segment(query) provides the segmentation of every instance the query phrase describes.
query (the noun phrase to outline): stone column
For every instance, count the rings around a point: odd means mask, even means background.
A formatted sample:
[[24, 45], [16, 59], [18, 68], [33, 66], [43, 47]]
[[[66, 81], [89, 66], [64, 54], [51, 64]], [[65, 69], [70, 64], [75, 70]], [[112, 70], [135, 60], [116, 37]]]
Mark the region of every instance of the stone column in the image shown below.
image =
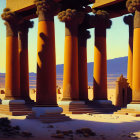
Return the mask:
[[[77, 31], [77, 27], [74, 26], [76, 25], [72, 25], [68, 23], [66, 23], [65, 26], [65, 31], [66, 29], [65, 36], [65, 41], [64, 58], [64, 73], [63, 90], [63, 100], [78, 100], [79, 98], [78, 75], [78, 44]], [[72, 26], [74, 27], [71, 27]]]
[[59, 7], [53, 0], [49, 1], [40, 0], [36, 0], [35, 3], [37, 7], [38, 21], [38, 29], [37, 48], [37, 92], [36, 103], [36, 107], [33, 107], [32, 110], [34, 112], [32, 115], [34, 116], [35, 113], [35, 119], [36, 118], [40, 118], [42, 115], [48, 119], [47, 121], [52, 122], [55, 120], [59, 121], [63, 121], [60, 118], [60, 113], [62, 113], [63, 109], [57, 105], [56, 92], [56, 71], [55, 42], [54, 20], [54, 16]]
[[88, 99], [88, 80], [87, 65], [87, 39], [90, 38], [90, 32], [85, 29], [84, 30], [81, 26], [81, 28], [79, 28], [78, 33], [78, 68], [79, 84], [79, 99], [85, 101], [89, 100]]
[[19, 61], [18, 44], [18, 34], [17, 30], [18, 22], [18, 18], [17, 18], [15, 13], [12, 12], [8, 9], [4, 9], [4, 13], [1, 15], [3, 20], [5, 20], [6, 30], [6, 72], [5, 89], [5, 101], [4, 99], [3, 103], [6, 101], [9, 105], [9, 101], [12, 100], [19, 100], [21, 98], [20, 93], [20, 76]]
[[23, 23], [19, 25], [18, 33], [19, 41], [19, 47], [20, 63], [20, 91], [22, 99], [26, 100], [24, 101], [29, 101], [31, 100], [29, 96], [29, 73], [28, 58], [28, 29], [33, 27], [33, 22], [28, 21], [24, 21]]
[[55, 107], [57, 106], [56, 95], [56, 66], [55, 45], [55, 41], [54, 22], [54, 7], [48, 2], [44, 2], [43, 4], [43, 0], [41, 4], [37, 3], [36, 2], [37, 8], [38, 20], [38, 29], [37, 48], [37, 97], [36, 102], [37, 106], [51, 106]]
[[134, 16], [132, 15], [127, 15], [129, 16], [125, 16], [123, 20], [125, 21], [123, 22], [129, 26], [129, 39], [128, 54], [128, 60], [127, 73], [127, 77], [129, 85], [129, 86], [132, 90], [132, 76], [133, 62], [133, 22]]
[[94, 56], [94, 99], [97, 100], [107, 100], [107, 65], [106, 48], [106, 28], [99, 27], [95, 27], [95, 39]]
[[[67, 11], [63, 11], [59, 13], [58, 17], [61, 22], [65, 22], [65, 41], [64, 58], [64, 73], [63, 90], [63, 101], [68, 101], [79, 100], [79, 89], [78, 72], [78, 24], [81, 22], [83, 15], [75, 10], [69, 9], [65, 10]], [[82, 15], [78, 17], [79, 14], [81, 14]], [[81, 19], [78, 18], [81, 17]]]
[[139, 40], [140, 36], [140, 5], [139, 1], [135, 1], [133, 0], [130, 2], [131, 1], [127, 1], [126, 5], [128, 9], [129, 12], [135, 12], [134, 17], [134, 30], [133, 35], [134, 33], [133, 38], [133, 72], [132, 89], [132, 103], [135, 104], [139, 104], [140, 102], [140, 38]]
[[111, 27], [111, 22], [107, 14], [105, 16], [102, 12], [100, 13], [95, 15], [95, 22], [96, 20], [95, 27], [95, 38], [94, 55], [94, 76], [93, 74], [94, 80], [93, 88], [94, 92], [94, 100], [107, 100], [107, 64], [106, 47], [106, 29]]

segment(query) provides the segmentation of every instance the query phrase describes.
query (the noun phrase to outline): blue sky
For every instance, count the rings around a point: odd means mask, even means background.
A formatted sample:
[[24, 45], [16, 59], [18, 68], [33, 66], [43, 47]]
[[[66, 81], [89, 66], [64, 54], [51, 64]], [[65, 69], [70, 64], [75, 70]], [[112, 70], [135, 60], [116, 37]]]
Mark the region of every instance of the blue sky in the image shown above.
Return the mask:
[[[113, 23], [111, 29], [108, 29], [107, 32], [107, 59], [111, 59], [119, 57], [123, 57], [128, 55], [128, 26], [124, 24], [123, 20], [123, 17], [122, 17], [112, 19], [112, 20]], [[64, 27], [65, 27], [64, 23], [59, 22], [58, 18], [56, 16], [55, 18], [55, 34], [56, 54], [56, 64], [63, 64], [64, 62], [64, 40], [65, 32]], [[34, 22], [34, 28], [29, 30], [29, 72], [36, 72], [36, 66], [37, 46], [37, 28], [38, 20], [37, 18], [33, 20]], [[4, 22], [0, 17], [0, 72], [5, 72], [6, 62], [6, 33], [4, 24]], [[91, 37], [88, 41], [87, 44], [87, 58], [88, 62], [93, 62], [94, 60], [94, 29], [90, 29]], [[0, 16], [5, 6], [6, 8], [6, 0], [0, 0]]]

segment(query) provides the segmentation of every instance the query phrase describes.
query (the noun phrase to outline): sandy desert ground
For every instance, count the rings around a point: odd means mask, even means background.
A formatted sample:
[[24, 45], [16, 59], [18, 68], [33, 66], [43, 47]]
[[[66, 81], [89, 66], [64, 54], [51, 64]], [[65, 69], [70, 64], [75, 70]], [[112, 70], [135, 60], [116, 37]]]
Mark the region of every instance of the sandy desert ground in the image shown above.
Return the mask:
[[[108, 74], [107, 77], [108, 75], [107, 79], [108, 93], [108, 100], [111, 100], [114, 105], [115, 103], [115, 95], [116, 91], [115, 86], [116, 88], [116, 83], [117, 77], [121, 76], [118, 74]], [[30, 94], [31, 92], [30, 96], [34, 101], [36, 97], [35, 98], [35, 94], [31, 94], [33, 93], [33, 89], [37, 88], [36, 87], [36, 76], [34, 75], [30, 75], [29, 78]], [[63, 75], [57, 74], [56, 80], [57, 86], [57, 90], [59, 87], [60, 93], [63, 93]], [[90, 75], [88, 80], [89, 80], [88, 84], [90, 88], [88, 90], [88, 94], [89, 100], [92, 100], [93, 98], [93, 89], [92, 74]], [[4, 90], [5, 86], [5, 74], [0, 74], [0, 91], [3, 90]], [[58, 94], [57, 98], [57, 100], [61, 100], [62, 96], [62, 94]], [[4, 95], [0, 95], [0, 98], [4, 99], [3, 98]], [[57, 92], [58, 93], [58, 89]]]
[[[0, 140], [6, 140], [11, 140], [15, 139], [18, 140], [22, 139], [35, 140], [55, 140], [59, 139], [70, 140], [117, 140], [133, 140], [140, 139], [140, 118], [130, 117], [132, 116], [118, 115], [107, 114], [105, 115], [101, 114], [97, 114], [89, 115], [86, 114], [82, 115], [69, 115], [72, 119], [72, 121], [63, 122], [47, 124], [46, 123], [42, 123], [36, 120], [29, 120], [25, 119], [25, 116], [18, 117], [8, 116], [4, 116], [7, 117], [11, 120], [13, 126], [18, 125], [20, 126], [21, 130], [28, 132], [31, 132], [33, 137], [28, 138], [14, 137], [7, 138], [7, 137], [0, 138]], [[89, 128], [97, 135], [95, 136], [83, 136], [83, 134], [76, 134], [76, 130], [82, 129], [83, 128]], [[70, 130], [73, 132], [71, 135], [61, 135], [61, 138], [57, 138], [51, 137], [57, 134], [56, 133], [56, 132], [61, 131], [67, 131]], [[5, 117], [1, 115], [0, 115], [1, 117]]]
[[[32, 132], [33, 137], [28, 138], [24, 137], [24, 138], [19, 136], [15, 137], [0, 137], [0, 140], [11, 140], [15, 139], [20, 140], [24, 139], [35, 140], [55, 140], [59, 139], [70, 140], [122, 140], [133, 140], [140, 139], [140, 117], [135, 117], [123, 115], [105, 114], [96, 114], [88, 115], [90, 114], [76, 115], [67, 115], [73, 120], [71, 121], [63, 122], [47, 124], [48, 123], [41, 123], [40, 121], [36, 120], [30, 120], [26, 119], [26, 116], [12, 116], [4, 115], [0, 114], [0, 118], [3, 117], [8, 117], [11, 121], [13, 126], [19, 125], [22, 131], [28, 132]], [[77, 129], [81, 129], [83, 128], [87, 128], [91, 129], [95, 134], [96, 132], [96, 136], [85, 136], [82, 134], [76, 134]], [[115, 93], [115, 88], [109, 88], [108, 91], [108, 99], [112, 100], [113, 101]], [[68, 130], [72, 130], [73, 133], [69, 135], [60, 134], [60, 138], [56, 138], [51, 136], [58, 136], [55, 134], [59, 131], [70, 131]], [[93, 98], [93, 89], [90, 85], [90, 88], [88, 89], [89, 99], [92, 100]], [[30, 89], [30, 97], [35, 100], [36, 96], [35, 92], [34, 94], [34, 89]], [[60, 92], [61, 94], [57, 94], [57, 99], [60, 100], [62, 99], [62, 92], [63, 90], [58, 85], [58, 88], [60, 88]], [[0, 98], [2, 99], [4, 98], [4, 94], [0, 94]], [[0, 90], [4, 90], [4, 87], [3, 89]]]
[[[47, 124], [48, 123], [41, 123], [40, 121], [36, 120], [30, 120], [26, 119], [26, 116], [12, 116], [4, 115], [0, 114], [0, 118], [3, 117], [7, 117], [10, 119], [13, 126], [19, 125], [22, 131], [32, 132], [33, 137], [27, 138], [25, 137], [23, 138], [19, 136], [15, 137], [0, 137], [0, 140], [12, 140], [14, 139], [18, 140], [22, 139], [35, 140], [55, 140], [59, 139], [70, 140], [123, 140], [127, 140], [140, 139], [140, 117], [135, 117], [123, 115], [105, 114], [96, 114], [88, 115], [90, 114], [76, 115], [67, 115], [73, 120], [71, 121], [63, 122]], [[115, 102], [115, 84], [116, 78], [112, 77], [114, 78], [108, 78], [108, 99], [112, 101], [113, 105]], [[96, 136], [92, 136], [80, 134], [76, 134], [76, 131], [83, 128], [88, 128], [96, 134]], [[57, 99], [58, 101], [62, 99], [63, 90], [62, 87], [62, 81], [58, 81], [60, 82], [57, 82], [57, 93], [61, 93], [57, 95]], [[31, 81], [30, 82], [30, 86], [34, 88], [30, 88], [30, 95], [31, 99], [35, 100], [36, 96], [35, 89], [35, 81], [33, 80]], [[60, 138], [56, 138], [51, 136], [56, 136], [56, 132], [69, 131], [70, 129], [73, 133], [69, 135], [60, 134]], [[91, 85], [88, 90], [89, 100], [93, 100], [93, 88]], [[2, 99], [4, 98], [4, 94], [0, 94], [0, 98]], [[4, 87], [1, 86], [0, 91], [4, 90]]]

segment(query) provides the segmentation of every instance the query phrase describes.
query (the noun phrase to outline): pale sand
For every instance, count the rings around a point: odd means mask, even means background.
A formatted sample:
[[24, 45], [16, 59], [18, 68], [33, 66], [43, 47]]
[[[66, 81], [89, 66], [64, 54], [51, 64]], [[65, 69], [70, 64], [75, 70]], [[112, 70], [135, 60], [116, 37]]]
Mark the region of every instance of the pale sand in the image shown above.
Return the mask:
[[[111, 100], [113, 102], [111, 103], [115, 105], [115, 97], [116, 89], [114, 88], [108, 88], [107, 93], [108, 91], [108, 100]], [[88, 96], [89, 100], [93, 100], [94, 96], [93, 95], [93, 87], [90, 86], [90, 89], [88, 89]], [[60, 88], [60, 93], [62, 94], [57, 94], [57, 101], [61, 101], [63, 96], [63, 90], [64, 89]], [[36, 93], [32, 93], [32, 89], [30, 89], [30, 98], [35, 101], [36, 101]], [[0, 94], [0, 99], [4, 99], [5, 95], [4, 94]], [[0, 88], [0, 90], [6, 90], [4, 88]]]
[[[34, 137], [33, 138], [29, 138], [29, 140], [57, 140], [56, 138], [52, 138], [51, 135], [56, 133], [56, 130], [60, 130], [64, 131], [69, 130], [73, 130], [74, 133], [76, 129], [85, 128], [91, 128], [92, 131], [96, 133], [97, 136], [83, 137], [85, 136], [80, 137], [79, 135], [73, 134], [73, 140], [103, 140], [101, 139], [110, 140], [133, 140], [137, 138], [135, 138], [129, 137], [130, 133], [134, 133], [134, 136], [137, 136], [140, 140], [140, 120], [139, 116], [138, 118], [130, 116], [123, 115], [101, 114], [96, 114], [92, 116], [84, 114], [85, 115], [68, 115], [74, 120], [65, 122], [57, 123], [52, 123], [50, 124], [54, 126], [54, 128], [48, 128], [49, 124], [42, 123], [36, 120], [29, 120], [25, 119], [25, 116], [20, 117], [8, 116], [5, 115], [6, 118], [7, 116], [10, 120], [11, 118], [12, 125], [19, 125], [21, 128], [21, 130], [25, 130], [31, 132], [33, 132], [32, 133]], [[66, 136], [65, 135], [65, 140], [70, 140], [70, 137]], [[20, 137], [16, 138], [16, 139], [20, 140], [21, 139]], [[5, 117], [2, 115], [0, 115], [0, 117]], [[0, 140], [2, 140], [1, 137]]]
[[[52, 138], [51, 135], [56, 133], [56, 130], [63, 130], [61, 131], [68, 130], [73, 130], [74, 133], [76, 129], [85, 128], [91, 128], [97, 135], [98, 136], [83, 137], [85, 136], [80, 137], [79, 135], [73, 134], [73, 139], [69, 139], [71, 138], [67, 136], [65, 136], [64, 140], [104, 140], [102, 139], [109, 140], [133, 140], [140, 139], [140, 117], [135, 117], [124, 115], [103, 114], [97, 114], [89, 115], [85, 114], [83, 115], [68, 115], [74, 120], [70, 121], [57, 123], [50, 123], [55, 127], [53, 128], [49, 128], [47, 127], [51, 124], [44, 124], [39, 121], [35, 120], [30, 120], [26, 119], [26, 116], [14, 116], [0, 115], [0, 117], [8, 117], [11, 121], [13, 126], [14, 125], [18, 125], [20, 126], [22, 131], [27, 131], [32, 132], [32, 133], [34, 137], [28, 139], [31, 140], [57, 140], [57, 138]], [[113, 89], [108, 89], [108, 99], [114, 99], [115, 91], [114, 87]], [[18, 140], [27, 139], [25, 138], [18, 137], [16, 138], [0, 138], [0, 140], [5, 140], [9, 139], [11, 140], [15, 139]], [[89, 99], [91, 99], [92, 101], [93, 95], [93, 90], [92, 88], [88, 90], [89, 92]], [[57, 100], [61, 100], [62, 96], [62, 94], [58, 94], [57, 98], [59, 99]], [[35, 99], [36, 95], [37, 94], [30, 94], [32, 99]], [[129, 137], [130, 133], [134, 133], [133, 136]], [[1, 95], [1, 98], [4, 98], [4, 95]], [[139, 138], [133, 138], [137, 136]], [[61, 91], [62, 93], [62, 88]]]
[[[92, 116], [85, 114], [83, 115], [68, 115], [73, 119], [72, 121], [57, 123], [50, 123], [55, 127], [53, 128], [46, 128], [50, 125], [48, 124], [44, 124], [39, 121], [35, 120], [30, 120], [24, 119], [27, 117], [25, 116], [14, 116], [0, 115], [0, 117], [8, 117], [11, 121], [13, 126], [14, 125], [19, 125], [23, 131], [27, 131], [32, 132], [32, 133], [34, 137], [32, 138], [28, 138], [30, 140], [57, 140], [57, 138], [52, 138], [50, 135], [55, 134], [56, 130], [72, 130], [75, 132], [76, 129], [84, 128], [87, 127], [92, 129], [97, 135], [98, 136], [83, 137], [85, 136], [80, 137], [79, 135], [73, 134], [73, 140], [103, 140], [101, 139], [110, 140], [132, 140], [137, 138], [132, 138], [128, 137], [130, 132], [132, 132], [136, 134], [139, 138], [140, 140], [140, 119], [139, 117], [135, 117], [123, 115], [119, 115], [105, 114], [107, 115], [101, 114], [95, 114]], [[108, 88], [108, 99], [112, 101], [113, 105], [115, 102], [115, 92], [116, 92], [115, 88]], [[93, 89], [92, 86], [90, 90], [89, 88], [88, 91], [89, 100], [93, 100]], [[62, 99], [63, 89], [61, 88], [60, 90], [62, 94], [57, 94], [57, 100], [59, 101]], [[7, 139], [13, 140], [14, 139], [21, 140], [19, 139], [23, 139], [19, 137], [15, 138], [0, 138], [0, 140]], [[30, 93], [30, 95], [31, 99], [35, 100], [36, 96], [36, 94]], [[4, 100], [4, 94], [0, 94], [0, 98]], [[70, 140], [70, 137], [66, 136], [65, 136], [64, 140]], [[23, 138], [25, 139], [27, 139], [27, 138]]]

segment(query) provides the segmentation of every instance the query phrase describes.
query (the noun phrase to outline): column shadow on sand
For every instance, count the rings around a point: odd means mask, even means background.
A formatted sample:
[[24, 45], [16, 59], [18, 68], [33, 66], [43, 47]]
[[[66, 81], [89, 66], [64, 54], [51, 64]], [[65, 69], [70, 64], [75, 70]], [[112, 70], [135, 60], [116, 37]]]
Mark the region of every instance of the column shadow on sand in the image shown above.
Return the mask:
[[[94, 118], [93, 121], [89, 120], [82, 120], [81, 116], [79, 114], [79, 119], [74, 119], [71, 121], [62, 122], [54, 123], [48, 124], [50, 123], [41, 123], [40, 121], [36, 120], [29, 120], [25, 119], [23, 120], [15, 119], [11, 119], [12, 125], [19, 125], [23, 131], [28, 131], [32, 133], [34, 137], [29, 139], [33, 140], [38, 139], [43, 140], [47, 139], [48, 140], [54, 140], [57, 138], [52, 138], [51, 135], [57, 132], [55, 131], [57, 130], [65, 131], [67, 130], [71, 130], [74, 132], [73, 135], [73, 140], [87, 140], [85, 139], [91, 140], [96, 139], [101, 140], [99, 139], [114, 140], [128, 140], [139, 139], [135, 133], [136, 131], [138, 134], [140, 138], [140, 120], [133, 120], [130, 122], [123, 122], [117, 123], [118, 118], [119, 117], [111, 115], [113, 116], [109, 119], [115, 120], [117, 121], [111, 122], [103, 122], [105, 121], [100, 122], [96, 121], [98, 116], [94, 117], [94, 113], [92, 117], [91, 115], [89, 119]], [[76, 134], [75, 133], [77, 129], [81, 129], [82, 128], [89, 128], [94, 132], [96, 133], [96, 136], [93, 137], [93, 136], [86, 137], [80, 136]], [[100, 117], [104, 118], [105, 116], [106, 115], [99, 116], [101, 115], [100, 113], [98, 117]], [[69, 139], [70, 138], [66, 136], [65, 139]], [[50, 125], [54, 126], [50, 128], [49, 127]], [[126, 121], [125, 117], [124, 115], [124, 120]]]

